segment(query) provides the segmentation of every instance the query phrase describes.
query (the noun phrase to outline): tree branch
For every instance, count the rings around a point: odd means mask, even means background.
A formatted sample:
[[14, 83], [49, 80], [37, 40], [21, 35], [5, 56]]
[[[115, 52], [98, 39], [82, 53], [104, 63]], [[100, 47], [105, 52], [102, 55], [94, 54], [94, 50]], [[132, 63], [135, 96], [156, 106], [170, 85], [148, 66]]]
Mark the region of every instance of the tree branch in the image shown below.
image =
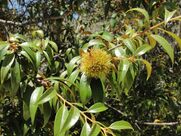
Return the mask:
[[0, 18], [0, 23], [6, 24], [15, 25], [21, 26], [23, 24], [19, 22], [9, 21], [1, 19]]
[[143, 124], [147, 125], [151, 125], [162, 126], [169, 125], [170, 126], [179, 124], [179, 122], [165, 122], [161, 123], [149, 122], [144, 122]]
[[177, 121], [173, 122], [147, 122], [135, 120], [135, 123], [144, 125], [148, 125], [152, 126], [150, 125], [157, 126], [171, 126], [180, 124], [181, 122]]

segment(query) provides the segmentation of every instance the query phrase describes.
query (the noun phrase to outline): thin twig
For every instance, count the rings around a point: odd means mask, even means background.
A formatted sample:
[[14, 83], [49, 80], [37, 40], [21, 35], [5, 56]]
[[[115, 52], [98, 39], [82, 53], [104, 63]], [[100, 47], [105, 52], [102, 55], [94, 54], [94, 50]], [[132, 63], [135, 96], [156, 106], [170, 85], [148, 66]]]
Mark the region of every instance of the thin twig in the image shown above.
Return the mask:
[[124, 115], [126, 114], [121, 111], [108, 104], [109, 103], [104, 103], [106, 106], [115, 111], [122, 115]]
[[10, 21], [8, 21], [1, 19], [0, 19], [0, 23], [9, 24], [14, 25], [18, 25], [19, 26], [23, 24], [19, 22]]
[[179, 124], [179, 122], [165, 122], [161, 123], [149, 122], [145, 122], [142, 124], [148, 125], [150, 125], [163, 126], [167, 125], [170, 126]]

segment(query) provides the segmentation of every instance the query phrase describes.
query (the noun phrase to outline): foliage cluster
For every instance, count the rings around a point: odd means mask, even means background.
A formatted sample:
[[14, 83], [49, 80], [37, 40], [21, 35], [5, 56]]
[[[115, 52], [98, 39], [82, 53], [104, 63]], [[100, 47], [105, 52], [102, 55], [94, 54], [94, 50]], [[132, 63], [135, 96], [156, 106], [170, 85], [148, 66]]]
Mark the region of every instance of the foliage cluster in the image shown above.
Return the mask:
[[[3, 134], [10, 135], [79, 135], [83, 136], [110, 135], [180, 135], [180, 124], [180, 88], [181, 80], [178, 76], [180, 72], [180, 56], [181, 40], [178, 34], [173, 33], [171, 25], [178, 25], [177, 21], [181, 20], [181, 16], [174, 9], [178, 3], [177, 1], [164, 1], [152, 0], [151, 2], [145, 1], [98, 1], [61, 1], [53, 2], [35, 1], [24, 2], [19, 0], [20, 5], [25, 5], [26, 9], [22, 18], [17, 18], [12, 21], [23, 21], [22, 23], [14, 22], [18, 27], [10, 32], [20, 32], [24, 35], [18, 34], [8, 34], [11, 28], [5, 23], [3, 36], [0, 43], [0, 87], [2, 103], [1, 104], [1, 130]], [[166, 126], [160, 127], [147, 125], [146, 122], [158, 123], [171, 122], [176, 121], [177, 126]], [[87, 4], [91, 4], [97, 8], [90, 8]], [[178, 45], [171, 45], [170, 40], [172, 44], [176, 41]], [[13, 120], [17, 120], [18, 124], [14, 124]], [[131, 129], [126, 131], [119, 131], [124, 129]], [[11, 20], [7, 23], [12, 26]], [[120, 9], [119, 4], [124, 8]], [[138, 6], [146, 8], [137, 8]], [[12, 107], [12, 110], [6, 110]], [[90, 9], [93, 13], [89, 13]], [[173, 42], [170, 37], [174, 39]]]

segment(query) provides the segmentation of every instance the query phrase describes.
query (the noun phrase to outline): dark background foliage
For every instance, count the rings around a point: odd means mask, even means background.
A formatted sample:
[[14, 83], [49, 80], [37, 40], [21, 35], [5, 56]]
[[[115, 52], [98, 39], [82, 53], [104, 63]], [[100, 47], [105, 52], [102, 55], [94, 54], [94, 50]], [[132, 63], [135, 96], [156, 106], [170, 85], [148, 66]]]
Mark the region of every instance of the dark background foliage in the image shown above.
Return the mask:
[[[40, 29], [44, 31], [45, 35], [57, 43], [59, 50], [59, 56], [56, 58], [63, 63], [68, 62], [71, 58], [71, 56], [67, 57], [66, 53], [74, 55], [78, 53], [78, 49], [82, 43], [85, 43], [88, 39], [86, 35], [87, 33], [99, 31], [111, 21], [117, 21], [115, 25], [111, 30], [112, 32], [121, 33], [117, 30], [121, 25], [121, 19], [116, 20], [114, 17], [115, 13], [118, 17], [120, 12], [124, 12], [133, 7], [141, 7], [146, 9], [151, 16], [156, 16], [158, 12], [162, 14], [165, 7], [170, 10], [179, 9], [181, 4], [179, 0], [117, 0], [107, 0], [103, 1], [95, 0], [45, 0], [2, 0], [0, 3], [0, 37], [3, 41], [8, 38], [9, 33], [17, 33], [27, 34], [34, 30]], [[123, 94], [117, 98], [111, 95], [107, 96], [106, 102], [108, 106], [113, 107], [98, 116], [99, 120], [106, 122], [107, 120], [112, 122], [119, 119], [127, 119], [133, 126], [136, 131], [123, 131], [121, 135], [136, 136], [162, 136], [181, 135], [181, 127], [180, 123], [181, 117], [181, 93], [181, 67], [180, 69], [181, 61], [181, 53], [175, 46], [175, 61], [174, 66], [172, 66], [167, 56], [159, 49], [155, 49], [144, 57], [151, 61], [153, 66], [152, 77], [147, 81], [145, 81], [146, 71], [142, 68], [131, 90], [128, 95]], [[23, 121], [22, 114], [23, 110], [21, 101], [16, 98], [12, 97], [5, 93], [1, 92], [0, 115], [0, 133], [3, 135], [21, 135]], [[43, 128], [38, 128], [42, 125], [40, 116], [39, 114], [40, 125], [37, 125], [36, 135], [53, 135], [49, 125]], [[179, 122], [179, 125], [165, 126], [159, 126], [145, 125], [144, 122], [152, 122], [157, 119], [163, 122]], [[180, 24], [170, 24], [170, 28], [177, 32], [180, 36]], [[77, 127], [72, 130], [72, 135], [76, 135]], [[175, 45], [174, 41], [169, 40]], [[36, 132], [30, 132], [31, 135]]]

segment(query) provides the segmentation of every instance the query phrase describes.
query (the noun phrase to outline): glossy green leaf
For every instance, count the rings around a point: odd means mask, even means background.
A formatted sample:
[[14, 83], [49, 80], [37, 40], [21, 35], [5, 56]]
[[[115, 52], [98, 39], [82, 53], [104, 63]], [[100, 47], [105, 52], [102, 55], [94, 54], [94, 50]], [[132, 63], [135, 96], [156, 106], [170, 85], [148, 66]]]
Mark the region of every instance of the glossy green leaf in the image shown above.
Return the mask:
[[141, 59], [141, 61], [145, 64], [147, 71], [147, 80], [150, 78], [152, 70], [152, 66], [151, 65], [147, 60]]
[[27, 136], [26, 135], [30, 128], [25, 124], [24, 123], [23, 130], [23, 136]]
[[50, 103], [44, 103], [43, 106], [43, 111], [42, 115], [43, 113], [44, 122], [43, 127], [45, 127], [45, 126], [49, 121], [51, 114], [52, 109], [51, 108]]
[[131, 39], [124, 39], [123, 42], [132, 53], [134, 53], [136, 51], [136, 47], [134, 43]]
[[111, 129], [116, 130], [129, 129], [133, 129], [131, 125], [131, 124], [126, 121], [122, 121], [124, 120], [121, 121], [117, 121], [113, 123], [108, 127]]
[[1, 79], [0, 77], [1, 81], [1, 84], [3, 84], [6, 78], [11, 67], [13, 63], [15, 58], [14, 54], [9, 54], [7, 55], [6, 55], [3, 61], [1, 68], [1, 74], [0, 72], [1, 75]]
[[159, 28], [161, 30], [168, 34], [177, 41], [178, 44], [181, 50], [181, 38], [175, 34], [169, 31], [167, 31], [163, 29]]
[[63, 71], [60, 75], [60, 79], [64, 79], [66, 77], [67, 73], [67, 71]]
[[73, 70], [76, 66], [75, 64], [80, 60], [80, 56], [77, 56], [72, 59], [71, 60], [66, 66], [68, 74], [69, 76], [71, 74]]
[[122, 57], [126, 56], [126, 54], [125, 49], [124, 49], [121, 47], [114, 49], [114, 52], [117, 57]]
[[43, 51], [43, 53], [48, 62], [48, 64], [50, 67], [52, 63], [50, 58], [46, 51]]
[[135, 75], [135, 73], [132, 73], [131, 70], [132, 65], [130, 65], [130, 67], [126, 74], [125, 78], [122, 83], [124, 90], [124, 92], [127, 96], [128, 94], [128, 93], [132, 86], [134, 81]]
[[4, 48], [5, 47], [9, 46], [9, 43], [6, 41], [0, 41], [0, 50]]
[[140, 56], [144, 54], [153, 48], [150, 46], [151, 45], [145, 44], [136, 49], [136, 51], [134, 53], [135, 56]]
[[89, 136], [89, 135], [91, 131], [91, 129], [88, 123], [86, 122], [85, 122], [82, 128], [82, 130], [80, 136]]
[[53, 88], [49, 88], [49, 89], [45, 91], [41, 97], [39, 99], [38, 104], [42, 104], [47, 102], [54, 98], [55, 97], [57, 93], [55, 89]]
[[103, 32], [104, 33], [100, 36], [105, 40], [111, 42], [112, 41], [114, 37], [113, 36], [110, 32], [105, 32], [107, 31]]
[[173, 65], [174, 62], [174, 51], [173, 47], [169, 44], [167, 40], [161, 36], [157, 35], [151, 35], [163, 48], [165, 51], [169, 56], [172, 62]]
[[101, 128], [98, 124], [94, 124], [91, 129], [91, 131], [89, 135], [90, 136], [98, 136], [99, 132], [100, 134]]
[[39, 99], [41, 96], [43, 92], [44, 88], [42, 86], [40, 87], [35, 88], [35, 89], [32, 94], [30, 98], [30, 115], [32, 123], [33, 125], [34, 123], [34, 121], [36, 113], [38, 107], [38, 103]]
[[149, 15], [147, 11], [145, 9], [139, 8], [133, 8], [127, 11], [128, 12], [133, 11], [137, 11], [144, 15], [146, 21], [149, 22], [150, 18], [149, 20]]
[[82, 103], [85, 104], [91, 96], [92, 95], [90, 85], [86, 75], [84, 74], [83, 73], [80, 79], [79, 89], [80, 97]]
[[126, 59], [123, 59], [120, 63], [118, 69], [118, 82], [121, 83], [124, 79], [126, 75], [130, 65], [130, 61]]
[[53, 49], [57, 52], [58, 52], [58, 47], [56, 43], [52, 41], [49, 41], [49, 43]]
[[18, 45], [21, 46], [23, 49], [23, 47], [30, 48], [34, 50], [40, 50], [41, 42], [40, 40], [33, 40], [35, 41], [24, 42]]
[[78, 70], [74, 70], [76, 71], [73, 71], [68, 79], [69, 82], [67, 82], [67, 85], [70, 86], [74, 83], [78, 76], [80, 71]]
[[102, 112], [108, 109], [107, 108], [103, 103], [97, 102], [99, 103], [96, 103], [90, 107], [87, 111], [87, 112], [91, 113], [95, 113]]
[[98, 45], [105, 45], [102, 40], [98, 39], [93, 39], [89, 41], [89, 46]]
[[17, 39], [22, 39], [20, 40], [26, 41], [27, 39], [27, 37], [21, 34], [14, 34], [13, 36]]
[[78, 110], [76, 107], [72, 107], [69, 112], [69, 114], [67, 118], [61, 131], [62, 132], [60, 133], [65, 132], [71, 128], [71, 127], [75, 125], [75, 123], [78, 121], [80, 114], [79, 108]]
[[153, 49], [156, 45], [156, 41], [153, 37], [149, 36], [152, 34], [147, 34], [148, 39], [150, 46], [152, 46]]
[[39, 68], [41, 63], [41, 53], [40, 52], [36, 52], [35, 54], [36, 62], [36, 68]]
[[48, 56], [52, 62], [55, 61], [53, 60], [54, 52], [50, 46], [47, 46], [45, 51], [48, 55]]
[[34, 51], [30, 48], [26, 46], [22, 46], [23, 50], [29, 55], [33, 62], [36, 62], [35, 53], [35, 51]]
[[39, 36], [41, 38], [45, 37], [44, 36], [44, 32], [41, 30], [36, 30], [32, 32], [32, 36], [34, 37]]
[[23, 55], [27, 60], [31, 62], [31, 64], [34, 64], [32, 59], [31, 58], [28, 54], [27, 52], [23, 51], [21, 51], [21, 55]]
[[175, 10], [171, 12], [169, 11], [165, 8], [165, 18], [164, 16], [165, 25], [166, 25], [176, 12], [176, 10]]
[[66, 106], [64, 105], [63, 104], [56, 114], [54, 124], [54, 136], [60, 136], [60, 133], [62, 129], [64, 126], [64, 124], [68, 116], [68, 111]]
[[47, 37], [46, 39], [42, 39], [41, 42], [41, 46], [40, 46], [42, 50], [44, 50], [48, 47], [50, 48], [48, 49], [52, 49], [52, 47], [50, 46], [48, 46], [49, 42], [49, 39]]
[[16, 93], [19, 88], [20, 83], [21, 79], [21, 72], [20, 65], [16, 59], [14, 65], [11, 69], [11, 86], [13, 94], [17, 94]]
[[32, 64], [35, 69], [33, 70], [37, 70], [36, 63], [36, 54], [34, 53], [37, 53], [30, 48], [31, 47], [26, 46], [22, 46], [23, 51], [22, 49], [21, 54], [25, 56]]
[[4, 42], [0, 42], [0, 61], [3, 60], [3, 59], [6, 54], [9, 47], [8, 43]]

